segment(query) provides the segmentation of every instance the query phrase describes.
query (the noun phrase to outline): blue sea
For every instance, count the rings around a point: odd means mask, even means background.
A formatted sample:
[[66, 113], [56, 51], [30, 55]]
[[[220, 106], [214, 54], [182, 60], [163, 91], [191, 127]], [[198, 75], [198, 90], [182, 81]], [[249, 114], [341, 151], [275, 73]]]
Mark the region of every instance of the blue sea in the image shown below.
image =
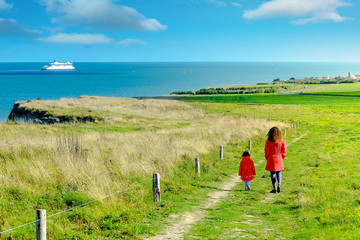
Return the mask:
[[360, 74], [360, 63], [270, 63], [248, 63], [244, 62], [234, 63], [229, 62], [223, 63], [208, 62], [204, 63], [193, 62], [175, 63], [97, 63], [82, 62], [74, 63], [76, 69], [72, 71], [40, 71], [41, 67], [49, 63], [35, 62], [37, 63], [0, 63], [0, 121], [6, 121], [15, 101], [40, 98], [46, 100], [67, 97], [75, 98], [84, 95], [127, 97], [136, 97], [165, 95], [175, 91], [195, 91], [205, 87], [229, 84], [254, 84], [262, 82], [269, 82], [276, 78], [284, 80], [294, 77], [298, 78], [311, 77], [321, 77], [330, 75], [339, 76], [344, 76], [351, 72], [355, 74]]

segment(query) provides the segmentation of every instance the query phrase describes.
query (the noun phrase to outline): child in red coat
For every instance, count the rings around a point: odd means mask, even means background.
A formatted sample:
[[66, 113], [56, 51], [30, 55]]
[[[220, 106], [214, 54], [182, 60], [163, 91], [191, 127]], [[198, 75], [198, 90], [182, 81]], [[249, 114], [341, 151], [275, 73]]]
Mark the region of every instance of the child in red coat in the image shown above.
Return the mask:
[[239, 171], [239, 175], [244, 183], [245, 187], [245, 191], [250, 190], [250, 184], [256, 174], [254, 163], [250, 158], [250, 154], [249, 151], [245, 151], [242, 156], [243, 156], [242, 160], [240, 164]]
[[[284, 169], [284, 160], [286, 156], [287, 151], [286, 146], [282, 133], [278, 127], [274, 127], [269, 130], [268, 134], [268, 138], [265, 144], [265, 157], [267, 161], [266, 170], [270, 171], [271, 181], [272, 181], [273, 189], [269, 192], [274, 193], [280, 193], [281, 182], [282, 178], [282, 174], [281, 174]], [[276, 180], [279, 183], [276, 190]]]

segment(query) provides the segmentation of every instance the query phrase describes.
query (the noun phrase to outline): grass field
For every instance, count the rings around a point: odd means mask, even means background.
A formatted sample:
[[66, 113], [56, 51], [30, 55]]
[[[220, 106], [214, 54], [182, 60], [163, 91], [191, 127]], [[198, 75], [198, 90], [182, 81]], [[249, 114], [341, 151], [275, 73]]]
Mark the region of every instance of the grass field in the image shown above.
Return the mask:
[[251, 104], [266, 104], [289, 105], [306, 105], [311, 106], [315, 105], [322, 106], [326, 105], [331, 107], [332, 106], [346, 106], [355, 107], [360, 106], [359, 98], [355, 97], [349, 97], [337, 96], [309, 95], [303, 94], [305, 95], [291, 94], [287, 95], [283, 94], [251, 94], [247, 95], [237, 95], [215, 96], [197, 96], [180, 98], [184, 101], [189, 102], [197, 102], [220, 103], [228, 103]]
[[[271, 194], [267, 192], [271, 189], [269, 173], [264, 170], [265, 162], [257, 167], [258, 175], [252, 184], [252, 191], [248, 192], [243, 191], [243, 186], [239, 185], [233, 192], [230, 197], [217, 206], [202, 223], [198, 225], [187, 235], [185, 239], [294, 239], [358, 239], [360, 223], [360, 180], [359, 176], [360, 170], [359, 158], [360, 152], [358, 146], [360, 138], [360, 117], [358, 107], [359, 102], [357, 98], [339, 97], [306, 96], [307, 102], [300, 96], [274, 96], [268, 98], [270, 105], [239, 105], [238, 97], [236, 103], [229, 103], [235, 98], [224, 96], [212, 100], [206, 97], [206, 102], [193, 103], [211, 111], [237, 115], [241, 113], [249, 116], [254, 115], [264, 118], [270, 117], [276, 120], [285, 119], [294, 123], [299, 121], [301, 126], [296, 135], [308, 134], [300, 140], [289, 147], [283, 174], [283, 190], [281, 194]], [[252, 151], [255, 163], [263, 158], [263, 149], [264, 141]], [[265, 103], [264, 96], [249, 96], [255, 102]], [[285, 101], [287, 105], [277, 105], [279, 99]]]
[[[18, 123], [0, 124], [2, 135], [0, 139], [0, 180], [1, 184], [0, 211], [0, 231], [5, 230], [34, 220], [36, 208], [45, 208], [50, 215], [120, 190], [132, 189], [109, 198], [49, 219], [48, 224], [48, 239], [139, 239], [159, 233], [166, 223], [166, 219], [170, 214], [191, 211], [192, 207], [199, 205], [216, 186], [232, 174], [237, 173], [241, 152], [247, 148], [247, 139], [253, 139], [252, 159], [257, 163], [263, 159], [263, 149], [267, 130], [274, 125], [287, 129], [286, 143], [303, 136], [289, 146], [283, 174], [283, 186], [281, 194], [270, 194], [270, 180], [263, 161], [257, 165], [257, 173], [250, 192], [245, 192], [241, 183], [199, 223], [186, 235], [184, 239], [358, 239], [360, 223], [360, 166], [359, 162], [360, 152], [360, 102], [358, 97], [345, 96], [257, 94], [253, 95], [202, 96], [180, 98], [186, 103], [167, 101], [140, 101], [133, 99], [105, 99], [106, 104], [112, 104], [114, 111], [93, 102], [80, 111], [78, 103], [63, 101], [56, 107], [46, 106], [54, 111], [61, 106], [61, 114], [74, 114], [93, 113], [105, 119], [104, 123], [83, 124], [37, 125]], [[152, 203], [151, 180], [152, 172], [160, 172], [162, 184], [162, 203]], [[34, 224], [1, 235], [5, 239], [34, 239]], [[194, 173], [194, 157], [200, 157], [202, 165], [200, 179]], [[220, 144], [225, 145], [225, 160], [219, 162], [218, 149]], [[291, 124], [300, 122], [300, 128], [293, 132]]]
[[[112, 197], [64, 214], [58, 215], [48, 219], [48, 239], [136, 239], [143, 235], [153, 234], [162, 226], [161, 222], [171, 213], [184, 211], [197, 204], [212, 190], [211, 185], [222, 180], [231, 173], [233, 158], [226, 158], [222, 164], [218, 163], [218, 150], [220, 143], [225, 146], [233, 141], [244, 144], [247, 139], [255, 137], [273, 125], [266, 120], [256, 119], [249, 120], [227, 115], [213, 114], [183, 102], [163, 100], [143, 100], [115, 98], [84, 97], [77, 99], [65, 99], [58, 101], [35, 101], [27, 103], [28, 108], [39, 109], [61, 115], [80, 116], [85, 113], [103, 117], [106, 121], [98, 123], [80, 124], [37, 125], [21, 123], [0, 123], [0, 187], [0, 232], [33, 221], [36, 208], [46, 209], [49, 216], [90, 201], [121, 191]], [[34, 224], [4, 234], [0, 237], [8, 239], [35, 239]], [[152, 201], [152, 176], [154, 172], [161, 173], [163, 200], [157, 204]], [[202, 178], [198, 179], [194, 173], [194, 157], [199, 157], [202, 161]]]
[[315, 95], [319, 95], [336, 96], [346, 96], [359, 97], [360, 95], [360, 91], [350, 91], [348, 92], [321, 92], [307, 93], [308, 94]]
[[308, 89], [304, 89], [304, 92], [341, 92], [356, 91], [360, 91], [360, 83], [355, 83], [351, 84], [348, 83], [344, 84], [326, 84], [314, 85], [314, 87], [311, 85], [307, 85], [308, 87]]

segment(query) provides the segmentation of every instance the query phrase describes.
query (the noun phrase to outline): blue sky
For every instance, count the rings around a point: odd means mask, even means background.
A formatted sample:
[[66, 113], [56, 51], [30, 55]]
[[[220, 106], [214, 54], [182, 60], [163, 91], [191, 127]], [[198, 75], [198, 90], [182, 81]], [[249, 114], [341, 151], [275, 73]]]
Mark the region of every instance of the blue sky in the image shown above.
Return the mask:
[[158, 61], [250, 61], [271, 62], [275, 61], [290, 62], [304, 61], [317, 62], [360, 62], [360, 24], [359, 19], [360, 1], [356, 0], [176, 0], [27, 0], [0, 0], [0, 62], [47, 62], [55, 59], [59, 61], [145, 62]]

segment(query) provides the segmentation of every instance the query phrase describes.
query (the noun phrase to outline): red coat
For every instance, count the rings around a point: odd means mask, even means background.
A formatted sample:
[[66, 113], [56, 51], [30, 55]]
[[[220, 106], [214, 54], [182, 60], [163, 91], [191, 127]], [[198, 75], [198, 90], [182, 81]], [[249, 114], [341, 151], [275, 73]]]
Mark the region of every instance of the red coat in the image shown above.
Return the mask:
[[265, 157], [267, 161], [267, 164], [265, 169], [269, 171], [280, 171], [284, 170], [284, 167], [283, 162], [286, 155], [286, 145], [284, 141], [285, 140], [281, 140], [274, 142], [267, 140], [265, 146]]
[[241, 179], [245, 181], [249, 181], [253, 179], [254, 179], [254, 175], [256, 175], [256, 173], [254, 163], [250, 158], [249, 156], [244, 156], [246, 157], [243, 157], [239, 167], [239, 176], [241, 176]]

